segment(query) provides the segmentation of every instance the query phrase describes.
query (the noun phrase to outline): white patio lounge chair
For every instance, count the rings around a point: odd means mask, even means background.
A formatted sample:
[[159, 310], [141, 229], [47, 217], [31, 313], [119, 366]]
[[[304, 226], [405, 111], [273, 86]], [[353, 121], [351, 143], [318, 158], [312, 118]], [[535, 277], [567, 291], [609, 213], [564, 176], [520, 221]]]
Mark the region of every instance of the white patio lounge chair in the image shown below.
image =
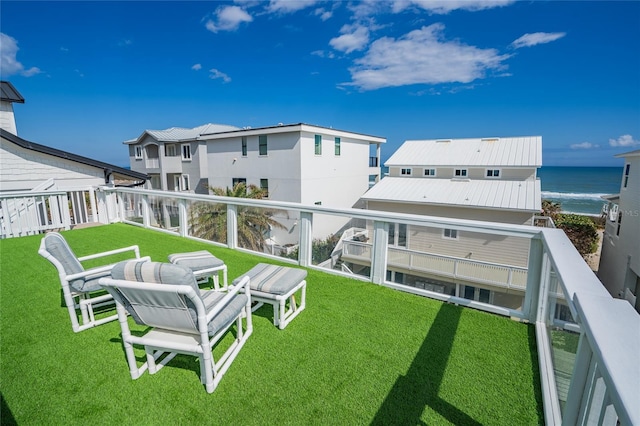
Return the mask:
[[[56, 232], [49, 232], [42, 239], [38, 253], [49, 261], [57, 268], [63, 292], [64, 301], [68, 309], [74, 333], [79, 332], [117, 319], [117, 314], [95, 320], [94, 309], [114, 303], [113, 298], [101, 288], [98, 282], [99, 278], [111, 275], [110, 271], [114, 264], [93, 268], [85, 270], [81, 262], [89, 260], [126, 252], [131, 250], [136, 258], [140, 260], [140, 253], [137, 245], [81, 257], [77, 257], [71, 249], [63, 236]], [[80, 309], [82, 324], [78, 320], [77, 309]], [[144, 259], [149, 260], [148, 256]]]
[[[198, 356], [200, 365], [200, 377], [208, 393], [213, 392], [252, 332], [250, 287], [248, 276], [227, 293], [212, 290], [201, 291], [191, 270], [183, 266], [167, 263], [126, 261], [117, 264], [112, 271], [112, 278], [101, 278], [100, 283], [115, 299], [122, 332], [122, 338], [131, 376], [135, 380], [148, 369], [150, 374], [154, 374], [164, 366], [179, 353]], [[212, 349], [231, 329], [235, 322], [235, 338], [218, 361], [214, 360]], [[127, 320], [127, 312], [137, 324], [152, 327], [142, 336], [132, 334]], [[147, 361], [139, 368], [135, 357], [133, 345], [144, 346]]]

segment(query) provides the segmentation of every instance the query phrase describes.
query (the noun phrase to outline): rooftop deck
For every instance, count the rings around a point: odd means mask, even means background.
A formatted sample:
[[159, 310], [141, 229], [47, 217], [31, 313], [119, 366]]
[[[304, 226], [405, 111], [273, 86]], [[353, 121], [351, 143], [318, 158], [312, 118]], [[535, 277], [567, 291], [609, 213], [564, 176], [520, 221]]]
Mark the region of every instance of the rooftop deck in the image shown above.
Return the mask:
[[[0, 240], [2, 356], [0, 366], [2, 397], [2, 424], [88, 423], [105, 424], [137, 423], [294, 424], [542, 424], [544, 420], [534, 325], [519, 323], [508, 318], [437, 301], [365, 282], [310, 269], [308, 277], [307, 309], [282, 332], [272, 325], [269, 306], [254, 313], [254, 332], [215, 392], [209, 396], [198, 381], [199, 368], [194, 357], [179, 356], [155, 376], [146, 374], [136, 381], [130, 379], [121, 342], [119, 325], [115, 321], [77, 334], [72, 332], [55, 269], [36, 253], [41, 235]], [[169, 253], [207, 249], [227, 262], [230, 280], [265, 259], [261, 257], [124, 224], [113, 224], [63, 233], [78, 256], [138, 243], [142, 254], [163, 262]]]

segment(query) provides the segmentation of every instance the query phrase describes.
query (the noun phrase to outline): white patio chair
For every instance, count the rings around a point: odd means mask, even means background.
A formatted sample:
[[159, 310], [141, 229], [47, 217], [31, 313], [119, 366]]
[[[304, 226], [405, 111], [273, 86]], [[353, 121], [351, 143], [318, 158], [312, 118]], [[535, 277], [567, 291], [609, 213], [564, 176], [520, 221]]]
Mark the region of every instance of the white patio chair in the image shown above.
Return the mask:
[[[85, 270], [81, 262], [111, 255], [132, 251], [137, 259], [140, 259], [139, 249], [137, 245], [81, 257], [77, 257], [71, 249], [63, 236], [56, 232], [49, 232], [42, 239], [38, 253], [52, 263], [58, 271], [64, 299], [70, 316], [73, 332], [79, 332], [117, 319], [117, 313], [97, 320], [95, 319], [94, 309], [114, 304], [113, 298], [101, 288], [98, 282], [99, 278], [109, 276], [113, 264], [98, 267]], [[77, 312], [79, 308], [81, 321], [79, 322]], [[144, 259], [149, 260], [148, 256]]]
[[[200, 291], [191, 270], [183, 266], [167, 263], [126, 261], [117, 264], [112, 271], [112, 278], [101, 278], [100, 283], [115, 299], [122, 332], [122, 338], [131, 376], [135, 380], [148, 369], [150, 374], [155, 374], [179, 353], [198, 356], [200, 366], [200, 377], [208, 393], [213, 392], [252, 332], [250, 287], [248, 276], [227, 293], [212, 290]], [[213, 356], [212, 349], [231, 329], [235, 322], [235, 339], [216, 362]], [[143, 336], [133, 335], [129, 328], [127, 312], [137, 324], [152, 327]], [[139, 368], [132, 345], [144, 346], [147, 361]]]

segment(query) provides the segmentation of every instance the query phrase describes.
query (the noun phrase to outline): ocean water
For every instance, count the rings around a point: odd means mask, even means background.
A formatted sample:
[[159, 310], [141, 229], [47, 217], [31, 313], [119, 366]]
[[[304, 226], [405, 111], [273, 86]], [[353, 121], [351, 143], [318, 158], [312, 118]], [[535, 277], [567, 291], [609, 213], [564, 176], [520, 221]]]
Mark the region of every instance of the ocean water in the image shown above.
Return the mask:
[[600, 196], [619, 193], [623, 169], [619, 167], [543, 167], [538, 170], [538, 176], [541, 180], [542, 198], [550, 200], [561, 204], [561, 211], [596, 215], [600, 213], [604, 202]]

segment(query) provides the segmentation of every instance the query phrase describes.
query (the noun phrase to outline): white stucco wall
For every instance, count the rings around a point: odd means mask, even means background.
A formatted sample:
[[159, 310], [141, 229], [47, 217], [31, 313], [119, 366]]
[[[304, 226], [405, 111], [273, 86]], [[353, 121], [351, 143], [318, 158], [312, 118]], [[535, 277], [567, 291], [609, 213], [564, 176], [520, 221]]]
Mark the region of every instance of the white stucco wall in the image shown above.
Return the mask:
[[51, 178], [55, 178], [58, 189], [83, 187], [89, 185], [104, 185], [104, 173], [101, 169], [52, 156], [24, 149], [4, 139], [0, 139], [0, 191], [23, 190], [29, 190]]

